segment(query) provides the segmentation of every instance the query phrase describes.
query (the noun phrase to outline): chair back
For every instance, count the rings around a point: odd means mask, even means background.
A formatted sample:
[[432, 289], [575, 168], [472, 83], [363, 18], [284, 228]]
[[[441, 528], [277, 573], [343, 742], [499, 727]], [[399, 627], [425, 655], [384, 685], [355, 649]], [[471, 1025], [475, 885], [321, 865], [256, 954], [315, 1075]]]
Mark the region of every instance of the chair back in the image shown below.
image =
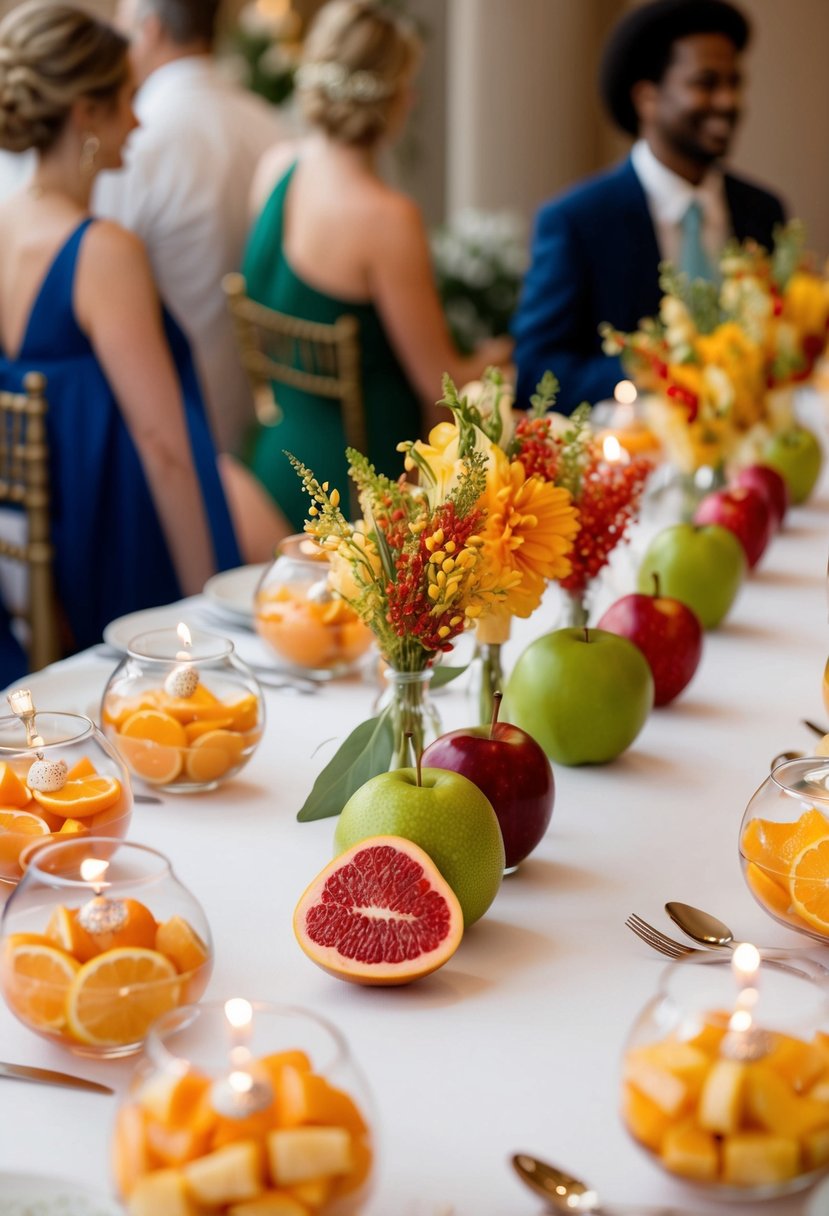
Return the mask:
[[0, 556], [23, 564], [28, 575], [27, 604], [25, 614], [29, 628], [29, 664], [31, 670], [37, 670], [60, 657], [53, 573], [53, 547], [51, 539], [49, 453], [45, 419], [48, 406], [45, 395], [46, 379], [41, 373], [32, 372], [25, 376], [23, 393], [0, 392], [0, 503], [22, 508], [26, 526], [25, 535], [19, 543], [0, 537]]
[[223, 284], [235, 330], [241, 360], [252, 387], [257, 418], [261, 425], [272, 426], [279, 423], [278, 385], [283, 384], [308, 393], [340, 402], [346, 445], [367, 453], [367, 435], [360, 369], [359, 327], [355, 316], [343, 315], [332, 324], [313, 322], [290, 316], [255, 302], [247, 296], [245, 277], [235, 272], [224, 277]]

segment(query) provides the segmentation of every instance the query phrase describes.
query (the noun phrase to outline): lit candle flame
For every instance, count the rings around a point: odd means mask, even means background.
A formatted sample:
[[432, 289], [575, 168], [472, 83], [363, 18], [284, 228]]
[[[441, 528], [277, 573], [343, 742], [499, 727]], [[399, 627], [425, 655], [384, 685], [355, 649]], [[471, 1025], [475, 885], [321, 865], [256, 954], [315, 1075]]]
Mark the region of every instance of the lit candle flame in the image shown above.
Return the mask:
[[603, 455], [606, 462], [611, 463], [620, 463], [623, 458], [623, 449], [617, 437], [613, 435], [607, 435], [603, 441]]
[[751, 985], [761, 964], [761, 956], [757, 947], [750, 943], [744, 942], [737, 946], [732, 957], [732, 966], [735, 976], [742, 986]]
[[87, 858], [82, 861], [80, 865], [80, 873], [83, 880], [95, 884], [99, 884], [103, 878], [109, 866], [109, 862], [106, 860], [91, 858]]
[[251, 1073], [246, 1071], [232, 1071], [228, 1076], [228, 1082], [232, 1090], [238, 1094], [246, 1094], [250, 1093], [254, 1086], [254, 1079]]
[[185, 622], [179, 622], [176, 629], [177, 636], [184, 647], [192, 648], [192, 638], [191, 633]]
[[738, 1009], [732, 1015], [729, 1020], [729, 1029], [733, 1031], [746, 1033], [751, 1027], [753, 1020], [750, 1012], [746, 1009]]
[[249, 1026], [253, 1016], [253, 1008], [250, 1002], [242, 998], [232, 998], [225, 1002], [224, 1010], [227, 1020], [234, 1029], [241, 1030]]
[[638, 394], [635, 384], [629, 380], [622, 380], [614, 387], [614, 399], [621, 404], [632, 404], [636, 401]]

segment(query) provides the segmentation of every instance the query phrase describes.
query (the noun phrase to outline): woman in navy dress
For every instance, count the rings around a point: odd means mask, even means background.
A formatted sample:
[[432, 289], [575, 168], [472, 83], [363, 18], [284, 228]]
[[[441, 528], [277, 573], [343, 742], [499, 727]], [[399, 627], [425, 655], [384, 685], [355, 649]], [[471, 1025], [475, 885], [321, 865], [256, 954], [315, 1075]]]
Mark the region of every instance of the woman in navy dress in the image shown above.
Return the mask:
[[0, 388], [18, 391], [28, 370], [46, 374], [57, 592], [68, 633], [68, 648], [81, 648], [100, 639], [103, 626], [119, 615], [198, 593], [212, 573], [241, 563], [187, 341], [160, 303], [142, 242], [116, 224], [89, 216], [89, 202], [96, 173], [121, 167], [123, 144], [137, 123], [131, 107], [134, 89], [125, 40], [112, 28], [65, 4], [25, 3], [0, 22], [0, 146], [15, 152], [35, 148], [39, 160], [30, 186], [0, 206]]

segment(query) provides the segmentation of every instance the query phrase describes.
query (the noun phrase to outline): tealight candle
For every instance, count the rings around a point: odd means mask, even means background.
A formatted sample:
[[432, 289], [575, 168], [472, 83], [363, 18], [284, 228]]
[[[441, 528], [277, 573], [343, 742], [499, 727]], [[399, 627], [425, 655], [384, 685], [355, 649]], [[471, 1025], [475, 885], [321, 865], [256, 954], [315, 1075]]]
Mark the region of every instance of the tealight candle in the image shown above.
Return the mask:
[[721, 1052], [725, 1057], [744, 1062], [754, 1061], [768, 1054], [771, 1048], [771, 1037], [754, 1023], [753, 1011], [760, 997], [757, 982], [761, 960], [759, 950], [750, 943], [741, 943], [734, 951], [732, 958], [732, 971], [738, 985], [738, 995], [734, 1010], [728, 1022], [728, 1031], [721, 1045]]
[[110, 899], [102, 894], [107, 884], [104, 879], [110, 863], [106, 860], [89, 857], [83, 860], [80, 865], [81, 878], [93, 888], [94, 896], [78, 910], [77, 923], [90, 934], [97, 935], [114, 932], [121, 928], [128, 918], [127, 907], [123, 901]]
[[229, 1069], [226, 1075], [214, 1082], [210, 1092], [210, 1103], [216, 1112], [231, 1119], [241, 1120], [269, 1107], [274, 1099], [273, 1089], [262, 1068], [255, 1062], [247, 1045], [252, 1031], [253, 1006], [242, 998], [232, 998], [225, 1003], [224, 1010], [230, 1043], [229, 1053]]
[[655, 436], [642, 422], [638, 405], [638, 391], [631, 380], [622, 380], [615, 386], [613, 398], [599, 402], [593, 408], [591, 416], [595, 426], [600, 427], [599, 439], [615, 438], [629, 457], [656, 452], [659, 446]]
[[166, 678], [164, 685], [164, 689], [170, 696], [182, 699], [187, 699], [193, 696], [199, 686], [200, 680], [199, 673], [191, 663], [192, 645], [192, 637], [189, 629], [184, 622], [179, 622], [176, 631], [178, 637], [185, 649], [176, 652], [176, 658], [181, 665], [173, 669]]

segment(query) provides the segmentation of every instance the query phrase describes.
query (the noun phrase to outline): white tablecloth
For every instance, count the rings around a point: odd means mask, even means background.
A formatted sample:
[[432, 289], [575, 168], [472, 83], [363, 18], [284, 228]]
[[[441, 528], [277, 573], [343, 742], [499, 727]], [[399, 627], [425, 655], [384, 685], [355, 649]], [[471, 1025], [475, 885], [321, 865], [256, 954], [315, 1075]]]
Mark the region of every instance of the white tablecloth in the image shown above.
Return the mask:
[[[453, 959], [440, 972], [406, 989], [365, 989], [335, 981], [308, 961], [294, 940], [290, 921], [297, 897], [331, 856], [333, 820], [300, 826], [294, 816], [332, 743], [370, 711], [374, 690], [362, 681], [336, 682], [315, 697], [269, 690], [267, 739], [239, 779], [211, 795], [166, 798], [161, 806], [136, 806], [130, 836], [163, 851], [205, 907], [215, 937], [216, 961], [207, 999], [235, 995], [307, 1005], [333, 1020], [346, 1035], [374, 1093], [382, 1139], [381, 1175], [369, 1208], [370, 1216], [531, 1216], [541, 1206], [513, 1175], [507, 1157], [520, 1149], [551, 1160], [590, 1180], [609, 1201], [676, 1204], [700, 1212], [734, 1212], [669, 1179], [630, 1141], [617, 1115], [620, 1054], [628, 1027], [655, 988], [663, 963], [624, 927], [632, 910], [670, 930], [661, 905], [673, 898], [707, 908], [731, 924], [739, 936], [771, 945], [799, 940], [765, 916], [742, 883], [737, 854], [738, 828], [746, 803], [780, 749], [808, 749], [811, 739], [800, 718], [825, 719], [820, 680], [829, 645], [826, 590], [829, 508], [828, 479], [809, 506], [796, 509], [741, 593], [724, 627], [706, 637], [703, 664], [680, 701], [653, 714], [630, 752], [608, 767], [556, 770], [557, 796], [551, 828], [535, 855], [505, 882], [489, 914], [470, 930]], [[0, 1085], [0, 1170], [27, 1169], [109, 1186], [108, 1143], [116, 1099], [3, 1081]], [[78, 1072], [124, 1088], [133, 1064], [83, 1061], [35, 1037], [0, 1006], [1, 1058]], [[32, 680], [41, 707], [87, 707], [98, 699], [114, 661], [91, 653], [59, 664]], [[463, 689], [455, 685], [438, 699], [446, 729], [471, 723], [474, 713]], [[508, 665], [528, 637], [552, 623], [553, 608], [546, 606], [507, 648]], [[764, 1212], [792, 1216], [804, 1212], [803, 1196], [764, 1206]]]

